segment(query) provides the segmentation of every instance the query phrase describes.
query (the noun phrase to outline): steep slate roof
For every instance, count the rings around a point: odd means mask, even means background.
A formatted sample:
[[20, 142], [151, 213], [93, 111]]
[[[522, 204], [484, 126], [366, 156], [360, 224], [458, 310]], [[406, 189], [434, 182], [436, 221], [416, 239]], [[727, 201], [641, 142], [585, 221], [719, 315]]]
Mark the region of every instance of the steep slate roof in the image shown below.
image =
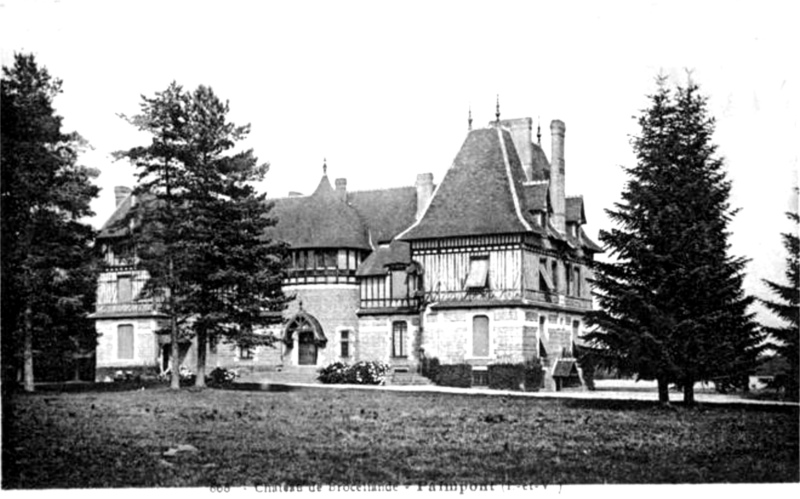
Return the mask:
[[315, 192], [311, 196], [276, 199], [272, 213], [278, 220], [278, 224], [268, 232], [271, 237], [285, 241], [295, 248], [336, 248], [371, 249], [366, 228], [355, 209], [345, 203], [331, 186], [327, 176], [324, 174]]
[[534, 211], [542, 211], [546, 213], [550, 213], [549, 206], [549, 187], [547, 182], [539, 182], [535, 183], [529, 183], [523, 184], [526, 202], [526, 209]]
[[534, 143], [532, 145], [532, 180], [534, 181], [549, 180], [550, 172], [550, 164], [544, 152], [538, 144]]
[[387, 266], [394, 264], [404, 264], [408, 265], [412, 263], [410, 252], [410, 244], [399, 240], [394, 240], [390, 244], [378, 246], [370, 255], [359, 267], [356, 274], [358, 276], [386, 275], [387, 271]]
[[349, 204], [359, 213], [366, 226], [373, 243], [378, 244], [389, 242], [398, 234], [413, 224], [415, 220], [417, 201], [417, 192], [414, 186], [366, 191], [354, 191], [347, 194]]
[[430, 203], [420, 221], [398, 236], [401, 240], [408, 240], [476, 235], [502, 234], [526, 232], [534, 230], [527, 216], [523, 214], [524, 207], [523, 186], [524, 174], [509, 132], [499, 128], [476, 129], [469, 133], [453, 164], [436, 190]]
[[565, 200], [566, 207], [565, 208], [565, 212], [566, 222], [576, 222], [580, 224], [585, 224], [586, 220], [583, 200], [582, 196], [568, 196]]
[[127, 224], [124, 223], [124, 219], [127, 215], [131, 208], [133, 203], [133, 195], [129, 193], [117, 207], [111, 216], [101, 228], [97, 236], [98, 239], [106, 239], [119, 237], [127, 235], [129, 233]]

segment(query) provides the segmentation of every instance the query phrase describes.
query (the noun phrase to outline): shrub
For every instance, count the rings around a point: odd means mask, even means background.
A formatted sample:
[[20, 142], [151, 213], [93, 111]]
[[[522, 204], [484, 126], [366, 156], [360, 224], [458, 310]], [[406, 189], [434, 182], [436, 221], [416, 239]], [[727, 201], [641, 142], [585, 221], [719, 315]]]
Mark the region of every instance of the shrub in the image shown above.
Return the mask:
[[525, 391], [537, 391], [541, 389], [543, 385], [544, 377], [543, 367], [541, 361], [538, 357], [535, 357], [526, 361], [523, 366], [524, 368], [524, 387]]
[[236, 371], [227, 369], [222, 367], [218, 367], [209, 372], [209, 373], [206, 377], [206, 384], [213, 387], [226, 386], [230, 384], [238, 377], [238, 373]]
[[423, 357], [421, 365], [421, 375], [435, 382], [437, 377], [439, 373], [440, 363], [439, 359], [435, 357]]
[[595, 390], [595, 373], [597, 369], [597, 359], [590, 348], [576, 347], [575, 352], [578, 365], [581, 368], [583, 379], [587, 389], [592, 391]]
[[515, 364], [511, 363], [502, 363], [500, 364], [493, 364], [488, 366], [488, 385], [490, 389], [521, 390], [525, 381], [525, 365], [519, 363]]
[[452, 365], [440, 365], [438, 368], [438, 372], [434, 381], [437, 385], [468, 388], [472, 386], [472, 366], [468, 364], [456, 364]]
[[337, 362], [331, 364], [319, 370], [318, 380], [325, 384], [367, 384], [378, 385], [384, 383], [390, 367], [389, 365], [379, 361], [361, 361], [351, 366], [345, 363]]

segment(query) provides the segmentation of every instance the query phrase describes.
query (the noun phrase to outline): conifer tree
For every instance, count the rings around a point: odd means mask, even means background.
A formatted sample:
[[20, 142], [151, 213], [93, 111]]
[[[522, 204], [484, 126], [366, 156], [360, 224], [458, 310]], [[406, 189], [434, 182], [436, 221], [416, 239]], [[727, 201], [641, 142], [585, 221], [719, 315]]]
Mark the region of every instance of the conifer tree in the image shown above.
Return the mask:
[[706, 101], [693, 81], [671, 92], [662, 76], [650, 105], [638, 118], [641, 134], [631, 140], [638, 164], [625, 170], [629, 177], [620, 202], [606, 212], [618, 228], [601, 232], [600, 238], [616, 261], [596, 264], [595, 288], [600, 308], [588, 316], [589, 322], [600, 327], [586, 339], [600, 349], [601, 360], [646, 379], [657, 379], [660, 401], [669, 402], [668, 385], [674, 382], [683, 388], [685, 403], [694, 403], [693, 385], [696, 381], [713, 380], [740, 385], [755, 361], [760, 335], [747, 309], [753, 299], [742, 292], [744, 259], [729, 256], [727, 224], [735, 213], [728, 204], [730, 185], [711, 139], [715, 121], [707, 114]]
[[[286, 254], [286, 245], [266, 239], [265, 232], [276, 220], [269, 217], [270, 204], [254, 191], [253, 182], [263, 180], [269, 166], [259, 165], [251, 150], [233, 152], [234, 146], [249, 134], [249, 126], [237, 126], [227, 121], [228, 103], [220, 100], [210, 88], [201, 86], [191, 93], [174, 83], [166, 91], [143, 101], [142, 114], [129, 120], [154, 136], [151, 145], [120, 153], [139, 166], [139, 183], [134, 192], [144, 200], [139, 206], [134, 237], [140, 261], [151, 277], [147, 287], [154, 293], [164, 292], [162, 310], [171, 318], [172, 358], [177, 359], [177, 342], [180, 338], [180, 326], [198, 339], [196, 385], [204, 386], [206, 353], [209, 343], [221, 340], [247, 347], [270, 343], [273, 338], [255, 333], [257, 329], [280, 320], [287, 301], [281, 287]], [[173, 362], [172, 387], [178, 388], [177, 362]]]
[[[759, 300], [783, 321], [786, 325], [779, 327], [764, 327], [765, 331], [770, 335], [773, 341], [771, 346], [781, 356], [786, 359], [789, 365], [788, 381], [786, 389], [791, 398], [796, 400], [798, 396], [800, 377], [798, 366], [800, 362], [800, 350], [797, 346], [800, 342], [800, 238], [796, 231], [782, 234], [784, 246], [788, 253], [786, 261], [787, 265], [785, 274], [788, 284], [781, 284], [765, 279], [764, 282], [778, 299], [774, 300]], [[787, 213], [787, 215], [796, 225], [800, 225], [800, 216], [796, 213]]]
[[2, 183], [2, 349], [5, 382], [11, 381], [12, 372], [23, 371], [24, 390], [34, 391], [34, 349], [57, 366], [56, 357], [62, 357], [65, 351], [93, 350], [97, 341], [92, 322], [87, 318], [94, 305], [96, 266], [92, 248], [94, 230], [79, 220], [91, 215], [90, 202], [99, 192], [91, 180], [98, 175], [96, 171], [77, 164], [77, 155], [84, 142], [77, 134], [62, 132], [61, 117], [55, 114], [53, 100], [61, 91], [61, 81], [52, 77], [46, 69], [39, 66], [32, 55], [16, 54], [13, 67], [3, 67], [0, 136]]

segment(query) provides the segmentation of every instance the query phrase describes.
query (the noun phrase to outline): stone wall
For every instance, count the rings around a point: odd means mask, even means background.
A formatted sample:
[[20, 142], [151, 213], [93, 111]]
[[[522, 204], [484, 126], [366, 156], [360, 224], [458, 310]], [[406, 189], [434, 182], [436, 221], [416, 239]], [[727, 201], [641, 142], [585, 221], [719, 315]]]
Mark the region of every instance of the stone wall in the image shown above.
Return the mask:
[[[420, 346], [419, 321], [419, 314], [408, 314], [398, 315], [389, 314], [376, 316], [364, 316], [359, 319], [358, 330], [358, 341], [357, 346], [358, 360], [377, 360], [388, 363], [394, 366], [413, 367], [418, 364], [418, 350]], [[406, 341], [405, 348], [407, 354], [405, 358], [392, 358], [392, 345], [393, 323], [399, 321], [406, 322]]]

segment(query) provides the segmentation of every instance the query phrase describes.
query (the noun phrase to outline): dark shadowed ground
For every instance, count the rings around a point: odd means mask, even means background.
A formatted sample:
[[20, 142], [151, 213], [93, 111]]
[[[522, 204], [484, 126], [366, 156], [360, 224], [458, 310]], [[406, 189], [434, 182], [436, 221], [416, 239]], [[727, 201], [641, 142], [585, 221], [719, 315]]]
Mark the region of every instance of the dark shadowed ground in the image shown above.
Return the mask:
[[172, 392], [164, 388], [150, 388], [143, 391], [13, 394], [3, 399], [2, 488], [75, 488], [337, 483], [499, 483], [522, 484], [758, 482], [798, 482], [798, 407], [735, 407], [706, 405], [664, 408], [650, 402], [610, 400], [570, 400], [320, 389], [279, 392], [257, 392], [214, 390]]

